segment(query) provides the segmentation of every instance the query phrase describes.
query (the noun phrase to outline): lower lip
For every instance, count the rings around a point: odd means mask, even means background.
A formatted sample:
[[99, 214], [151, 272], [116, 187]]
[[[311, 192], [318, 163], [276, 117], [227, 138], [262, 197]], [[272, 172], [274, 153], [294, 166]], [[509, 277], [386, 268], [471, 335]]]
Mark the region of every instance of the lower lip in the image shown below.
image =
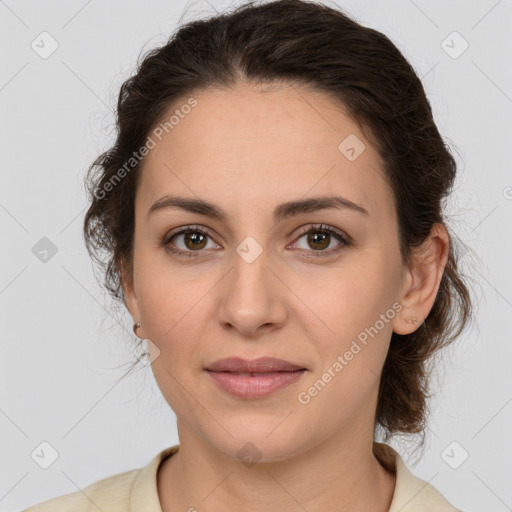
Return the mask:
[[240, 398], [251, 399], [264, 397], [298, 380], [304, 374], [306, 370], [289, 371], [285, 372], [265, 373], [255, 374], [255, 376], [241, 376], [234, 373], [226, 372], [216, 372], [207, 370], [207, 373], [211, 375], [217, 385], [223, 390], [231, 394]]

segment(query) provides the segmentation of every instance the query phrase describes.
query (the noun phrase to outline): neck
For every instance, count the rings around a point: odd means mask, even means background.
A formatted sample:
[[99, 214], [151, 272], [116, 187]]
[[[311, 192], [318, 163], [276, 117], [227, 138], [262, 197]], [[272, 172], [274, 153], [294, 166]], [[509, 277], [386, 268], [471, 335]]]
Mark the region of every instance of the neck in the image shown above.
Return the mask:
[[364, 511], [388, 512], [395, 488], [395, 475], [387, 471], [373, 454], [373, 436], [362, 436], [356, 432], [350, 436], [333, 436], [322, 444], [284, 461], [258, 463], [251, 465], [225, 456], [191, 430], [179, 427], [180, 446], [179, 451], [163, 462], [158, 473], [158, 490], [163, 512], [174, 510], [222, 510], [227, 512], [245, 510], [250, 502], [252, 512], [265, 512], [269, 510], [294, 511], [302, 509], [311, 512], [329, 511], [350, 512]]

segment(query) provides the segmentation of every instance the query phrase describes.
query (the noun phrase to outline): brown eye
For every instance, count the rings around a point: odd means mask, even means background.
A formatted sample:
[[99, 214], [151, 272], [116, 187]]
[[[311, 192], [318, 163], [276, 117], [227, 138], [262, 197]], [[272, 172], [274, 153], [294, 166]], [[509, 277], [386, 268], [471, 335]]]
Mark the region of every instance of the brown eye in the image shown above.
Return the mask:
[[[293, 245], [299, 245], [299, 239], [306, 238], [306, 247], [297, 247], [306, 253], [307, 257], [329, 256], [334, 254], [351, 245], [351, 238], [334, 228], [324, 224], [317, 226], [309, 227], [309, 229], [303, 230]], [[208, 249], [208, 238], [213, 242], [212, 237], [205, 231], [194, 226], [185, 226], [181, 230], [163, 238], [161, 243], [164, 248], [171, 253], [188, 258], [201, 256], [201, 253], [210, 252], [202, 249]], [[337, 240], [339, 243], [334, 248], [328, 249], [332, 242]], [[221, 248], [218, 244], [213, 243], [214, 249]]]
[[315, 249], [319, 249], [321, 250], [325, 249], [329, 246], [330, 238], [330, 234], [317, 231], [313, 231], [308, 233], [307, 240], [311, 247]]
[[184, 237], [183, 240], [185, 245], [188, 249], [195, 250], [201, 249], [205, 247], [206, 243], [207, 235], [200, 232], [186, 232], [182, 233]]
[[[300, 239], [305, 238], [307, 247], [298, 247], [300, 250], [304, 249], [308, 253], [307, 257], [311, 256], [315, 257], [320, 256], [329, 256], [351, 245], [350, 237], [344, 235], [336, 229], [322, 224], [322, 225], [310, 227], [301, 233], [293, 245], [298, 245]], [[339, 242], [334, 248], [327, 250], [333, 239]]]
[[[201, 229], [191, 226], [187, 226], [169, 236], [164, 237], [161, 244], [170, 252], [176, 254], [179, 256], [190, 257], [199, 256], [208, 245], [208, 240], [211, 239], [210, 235]], [[219, 247], [216, 243], [213, 248]]]

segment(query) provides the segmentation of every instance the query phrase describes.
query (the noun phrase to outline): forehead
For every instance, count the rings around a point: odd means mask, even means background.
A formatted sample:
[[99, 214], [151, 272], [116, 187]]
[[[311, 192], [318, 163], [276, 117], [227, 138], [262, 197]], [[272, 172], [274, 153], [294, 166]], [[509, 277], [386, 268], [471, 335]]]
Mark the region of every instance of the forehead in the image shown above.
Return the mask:
[[341, 105], [323, 93], [288, 85], [256, 86], [244, 84], [231, 89], [212, 89], [200, 91], [192, 95], [196, 103], [193, 108], [180, 108], [190, 103], [188, 96], [175, 103], [162, 119], [164, 123], [174, 115], [172, 124], [160, 124], [160, 138], [153, 136], [156, 145], [145, 158], [139, 190], [142, 202], [151, 203], [166, 193], [201, 197], [215, 202], [247, 204], [254, 200], [254, 204], [264, 204], [268, 198], [274, 201], [295, 199], [306, 195], [310, 191], [314, 195], [338, 192], [358, 204], [364, 203], [370, 213], [382, 214], [392, 209], [390, 192], [383, 174], [379, 155], [368, 142], [358, 124], [348, 116]]

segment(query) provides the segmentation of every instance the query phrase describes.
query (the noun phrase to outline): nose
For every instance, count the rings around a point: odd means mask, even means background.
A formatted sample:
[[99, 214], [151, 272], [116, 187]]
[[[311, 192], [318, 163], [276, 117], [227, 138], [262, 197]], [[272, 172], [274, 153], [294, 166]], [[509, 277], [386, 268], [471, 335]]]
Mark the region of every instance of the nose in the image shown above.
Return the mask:
[[233, 267], [225, 278], [223, 284], [219, 289], [220, 296], [217, 317], [220, 324], [227, 329], [235, 330], [243, 336], [254, 337], [263, 332], [267, 333], [281, 327], [286, 320], [287, 315], [286, 300], [286, 287], [269, 264], [264, 251], [260, 256], [250, 263], [237, 255], [234, 259]]

